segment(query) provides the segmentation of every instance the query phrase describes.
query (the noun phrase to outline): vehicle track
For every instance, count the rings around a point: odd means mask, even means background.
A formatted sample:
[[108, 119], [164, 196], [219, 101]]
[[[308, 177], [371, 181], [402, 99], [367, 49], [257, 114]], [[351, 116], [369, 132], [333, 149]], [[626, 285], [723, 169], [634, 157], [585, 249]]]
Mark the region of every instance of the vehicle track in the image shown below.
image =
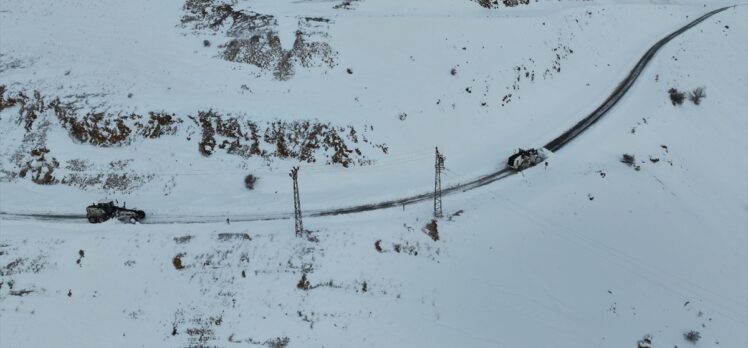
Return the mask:
[[[658, 51], [671, 40], [714, 15], [737, 5], [715, 9], [694, 20], [655, 43], [640, 59], [624, 80], [620, 82], [617, 86], [601, 105], [580, 121], [556, 138], [547, 143], [544, 147], [550, 151], [555, 152], [561, 149], [600, 119], [617, 104], [631, 87]], [[187, 216], [153, 215], [142, 222], [148, 224], [178, 223], [206, 223], [221, 222], [227, 219], [234, 222], [276, 220], [289, 219], [294, 215], [290, 212], [285, 213], [254, 215]], [[393, 200], [347, 207], [307, 211], [302, 214], [306, 217], [316, 217], [342, 215], [391, 208], [433, 199], [434, 193], [428, 192], [417, 195]], [[448, 195], [475, 189], [516, 174], [517, 172], [507, 167], [469, 181], [450, 186], [442, 190], [442, 195]], [[51, 214], [17, 214], [0, 212], [0, 218], [9, 219], [65, 220], [85, 220], [86, 216], [74, 214], [69, 215]]]

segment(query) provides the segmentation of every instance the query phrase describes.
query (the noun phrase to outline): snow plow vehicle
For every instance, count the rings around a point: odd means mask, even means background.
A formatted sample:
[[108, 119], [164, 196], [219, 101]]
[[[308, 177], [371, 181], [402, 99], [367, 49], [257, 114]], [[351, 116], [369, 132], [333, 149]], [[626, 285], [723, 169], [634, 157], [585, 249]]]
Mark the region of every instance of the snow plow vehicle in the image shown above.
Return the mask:
[[507, 166], [515, 170], [520, 171], [536, 165], [544, 161], [547, 157], [547, 149], [524, 149], [520, 148], [515, 150], [514, 154], [509, 157], [507, 161]]
[[145, 212], [141, 210], [129, 209], [123, 207], [119, 207], [110, 201], [111, 202], [98, 203], [90, 205], [86, 209], [86, 214], [87, 218], [90, 223], [99, 223], [114, 218], [124, 222], [134, 223], [144, 219], [145, 217]]

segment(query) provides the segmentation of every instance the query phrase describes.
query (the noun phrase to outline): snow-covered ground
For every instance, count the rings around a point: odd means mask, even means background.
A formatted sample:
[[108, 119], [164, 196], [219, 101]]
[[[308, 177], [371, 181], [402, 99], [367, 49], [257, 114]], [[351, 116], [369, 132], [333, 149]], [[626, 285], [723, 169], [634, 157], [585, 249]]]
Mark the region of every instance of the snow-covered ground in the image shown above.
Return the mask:
[[[430, 203], [354, 215], [305, 219], [317, 242], [294, 237], [292, 220], [228, 224], [86, 224], [81, 221], [0, 220], [0, 347], [254, 346], [325, 347], [371, 346], [580, 347], [633, 347], [647, 334], [655, 347], [689, 346], [682, 333], [698, 330], [700, 347], [740, 347], [748, 345], [748, 144], [748, 7], [739, 6], [714, 16], [663, 47], [622, 101], [596, 125], [548, 160], [548, 168], [538, 167], [478, 189], [444, 198], [446, 218], [438, 221], [438, 241], [421, 231], [432, 215]], [[315, 209], [374, 202], [427, 191], [433, 187], [433, 146], [447, 155], [444, 184], [458, 183], [498, 169], [514, 147], [543, 145], [599, 105], [652, 43], [718, 5], [687, 1], [543, 1], [509, 9], [486, 10], [469, 1], [361, 1], [348, 10], [331, 9], [338, 2], [245, 1], [236, 5], [275, 15], [282, 47], [289, 50], [300, 16], [329, 18], [323, 38], [337, 53], [334, 66], [296, 67], [294, 76], [282, 82], [258, 67], [218, 59], [225, 32], [196, 31], [179, 25], [183, 2], [137, 1], [3, 1], [0, 5], [0, 81], [11, 93], [39, 91], [47, 99], [86, 94], [82, 108], [141, 114], [164, 110], [186, 120], [174, 135], [106, 148], [74, 142], [50, 110], [38, 119], [49, 121], [44, 144], [61, 164], [57, 176], [76, 172], [63, 165], [71, 160], [87, 160], [92, 171], [117, 172], [110, 162], [130, 160], [125, 170], [150, 179], [129, 192], [62, 185], [37, 185], [27, 178], [7, 176], [0, 183], [0, 212], [80, 214], [88, 203], [104, 198], [124, 200], [154, 216], [252, 214], [289, 212], [292, 205], [287, 170], [298, 161], [245, 158], [219, 151], [207, 158], [198, 153], [199, 126], [187, 118], [209, 109], [259, 122], [278, 120], [318, 120], [340, 126], [373, 127], [366, 135], [374, 143], [386, 143], [390, 151], [361, 147], [371, 164], [347, 168], [324, 165], [323, 153], [316, 164], [301, 164], [302, 208]], [[19, 171], [12, 157], [27, 145], [17, 106], [0, 112], [0, 170]], [[667, 92], [671, 87], [686, 91], [705, 86], [707, 95], [700, 104], [671, 105]], [[249, 172], [260, 177], [255, 191], [245, 190], [242, 179]], [[624, 153], [636, 155], [638, 170], [619, 162]], [[311, 289], [297, 287], [305, 273]]]

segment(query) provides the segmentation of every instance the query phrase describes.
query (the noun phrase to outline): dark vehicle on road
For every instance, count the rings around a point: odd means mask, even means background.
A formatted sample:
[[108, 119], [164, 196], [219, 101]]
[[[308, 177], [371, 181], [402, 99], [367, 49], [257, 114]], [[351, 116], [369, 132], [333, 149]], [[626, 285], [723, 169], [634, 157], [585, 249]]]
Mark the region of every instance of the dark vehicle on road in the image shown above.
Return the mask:
[[520, 171], [536, 165], [540, 163], [545, 160], [547, 156], [544, 149], [539, 150], [535, 149], [522, 149], [520, 148], [514, 152], [514, 154], [509, 157], [507, 161], [507, 166], [515, 170]]
[[110, 219], [115, 218], [121, 221], [126, 222], [134, 223], [144, 219], [145, 217], [145, 212], [141, 210], [129, 209], [123, 207], [119, 207], [110, 201], [110, 202], [91, 204], [86, 209], [87, 220], [91, 223], [98, 223], [106, 221]]

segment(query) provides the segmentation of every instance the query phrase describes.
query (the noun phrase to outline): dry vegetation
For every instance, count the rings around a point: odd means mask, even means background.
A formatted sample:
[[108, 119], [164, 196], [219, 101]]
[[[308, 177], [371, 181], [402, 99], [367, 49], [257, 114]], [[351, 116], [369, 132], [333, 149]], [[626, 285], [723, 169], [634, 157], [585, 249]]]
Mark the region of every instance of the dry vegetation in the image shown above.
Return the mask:
[[439, 240], [438, 227], [437, 222], [435, 219], [425, 225], [424, 230], [424, 231], [432, 240], [437, 241]]
[[211, 110], [199, 112], [197, 117], [190, 117], [201, 129], [201, 140], [198, 144], [198, 150], [205, 156], [210, 156], [218, 149], [224, 150], [228, 153], [246, 158], [258, 156], [266, 160], [274, 158], [287, 159], [291, 158], [310, 163], [316, 162], [319, 153], [323, 153], [327, 159], [326, 164], [339, 164], [345, 167], [369, 164], [361, 149], [354, 146], [361, 142], [378, 149], [386, 154], [388, 149], [385, 144], [375, 144], [369, 141], [365, 133], [373, 128], [365, 126], [361, 134], [352, 126], [343, 127], [312, 121], [276, 121], [263, 124], [259, 124], [251, 120], [243, 121], [238, 117], [229, 115], [225, 116]]
[[[26, 296], [35, 293], [45, 292], [45, 289], [39, 288], [28, 282], [27, 277], [30, 274], [37, 274], [44, 271], [49, 265], [48, 259], [47, 255], [42, 252], [36, 257], [32, 257], [17, 255], [19, 248], [10, 245], [6, 243], [0, 243], [0, 263], [0, 293], [0, 299], [4, 298], [6, 294], [12, 296]], [[59, 241], [53, 240], [48, 243], [54, 244], [59, 243]]]
[[90, 111], [82, 114], [75, 104], [62, 102], [58, 97], [46, 103], [44, 98], [37, 90], [30, 96], [21, 91], [11, 95], [3, 84], [0, 88], [0, 111], [11, 107], [18, 106], [19, 123], [23, 125], [27, 132], [34, 130], [35, 123], [46, 111], [52, 111], [63, 127], [69, 132], [70, 136], [82, 143], [88, 143], [98, 146], [116, 146], [130, 143], [135, 135], [147, 138], [157, 138], [163, 135], [172, 135], [176, 133], [178, 124], [183, 120], [174, 117], [174, 115], [162, 112], [150, 112], [146, 117], [135, 114], [108, 114], [104, 112]]
[[512, 7], [520, 5], [524, 5], [529, 4], [530, 0], [500, 0], [502, 1], [496, 0], [471, 0], [477, 3], [481, 6], [485, 8], [496, 8], [500, 7], [500, 2], [507, 7]]
[[222, 50], [221, 57], [225, 60], [253, 65], [266, 72], [271, 72], [276, 80], [287, 80], [294, 75], [296, 65], [305, 68], [322, 67], [334, 68], [337, 53], [326, 41], [328, 19], [316, 17], [307, 17], [299, 19], [295, 40], [291, 49], [287, 50], [282, 47], [280, 38], [277, 34], [277, 20], [271, 15], [262, 14], [248, 10], [238, 10], [234, 8], [236, 1], [218, 0], [187, 0], [183, 7], [185, 13], [181, 20], [182, 25], [196, 31], [224, 32], [231, 40], [218, 46]]
[[[144, 115], [132, 113], [111, 113], [94, 110], [82, 111], [75, 102], [64, 102], [57, 98], [49, 101], [36, 90], [29, 95], [23, 92], [8, 93], [6, 86], [0, 85], [0, 110], [16, 107], [18, 111], [16, 123], [25, 130], [23, 141], [0, 170], [0, 180], [12, 180], [18, 178], [27, 178], [38, 184], [62, 184], [82, 188], [97, 187], [104, 190], [120, 192], [131, 192], [141, 187], [154, 178], [153, 174], [138, 173], [127, 168], [131, 160], [115, 161], [104, 167], [98, 166], [79, 158], [59, 159], [54, 156], [55, 150], [47, 147], [47, 133], [51, 124], [58, 123], [75, 142], [100, 147], [122, 147], [143, 139], [155, 139], [177, 135], [182, 127], [197, 128], [202, 137], [198, 141], [198, 151], [205, 156], [211, 156], [218, 150], [247, 159], [253, 157], [261, 158], [268, 163], [275, 159], [293, 159], [310, 163], [324, 159], [326, 164], [348, 167], [352, 165], [366, 165], [372, 163], [364, 154], [364, 150], [377, 150], [387, 154], [387, 145], [370, 142], [366, 134], [374, 128], [365, 124], [360, 132], [352, 126], [336, 126], [332, 124], [306, 120], [296, 121], [277, 121], [261, 123], [238, 116], [220, 114], [211, 110], [198, 112], [196, 116], [186, 116], [195, 123], [184, 124], [185, 118], [166, 112], [150, 112]], [[61, 168], [61, 162], [67, 162]]]
[[59, 162], [53, 157], [48, 162], [45, 156], [49, 151], [46, 147], [43, 147], [32, 150], [30, 154], [31, 155], [31, 159], [25, 162], [18, 173], [19, 177], [24, 178], [28, 175], [34, 183], [45, 185], [58, 183], [53, 174], [55, 169], [59, 168]]

